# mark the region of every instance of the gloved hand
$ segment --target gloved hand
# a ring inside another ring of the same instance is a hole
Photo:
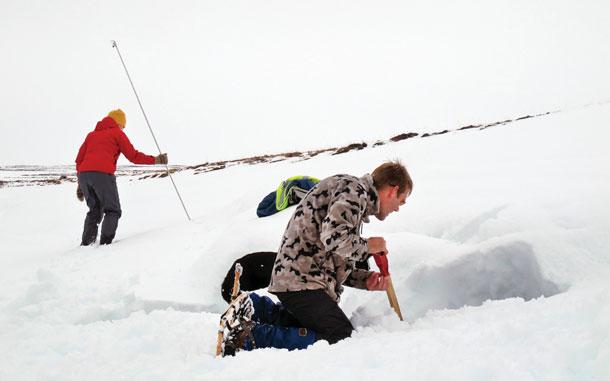
[[[166,152],[155,157],[155,164],[167,164],[168,162],[168,158]]]
[[[370,276],[367,278],[366,282],[367,290],[372,291],[383,291],[387,290],[389,283],[389,277],[377,272],[372,272]]]
[[[77,186],[76,195],[78,200],[82,202],[83,200],[84,202],[84,195],[80,187],[80,185]]]

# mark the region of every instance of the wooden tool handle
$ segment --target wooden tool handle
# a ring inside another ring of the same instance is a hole
[[[234,280],[231,297],[231,300],[234,300],[238,295],[240,288],[239,280],[243,270],[242,266],[238,263],[236,263],[235,267],[234,276]]]
[[[224,326],[222,332],[220,329],[218,332],[217,341],[216,352],[216,356],[220,356],[222,352],[222,343],[224,335]]]
[[[398,316],[401,321],[404,321],[396,295],[391,278],[391,277],[388,276],[388,284],[387,293],[390,304],[393,309],[394,309]]]

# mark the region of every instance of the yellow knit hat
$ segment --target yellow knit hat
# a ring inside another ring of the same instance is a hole
[[[125,127],[126,123],[126,117],[124,112],[120,109],[116,109],[108,113],[108,116],[113,119],[116,123],[123,127]]]

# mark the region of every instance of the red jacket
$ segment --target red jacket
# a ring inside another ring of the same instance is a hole
[[[118,124],[110,117],[106,117],[97,123],[95,130],[89,133],[80,148],[76,160],[76,167],[77,173],[88,171],[93,171],[114,174],[118,158],[121,152],[131,162],[135,164],[155,164],[155,157],[143,154],[135,149],[123,131],[120,129]]]

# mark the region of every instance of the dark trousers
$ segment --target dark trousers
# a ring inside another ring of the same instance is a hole
[[[81,245],[89,245],[94,243],[97,237],[98,227],[103,218],[100,240],[100,244],[110,244],[114,238],[118,225],[118,221],[122,214],[116,182],[116,176],[99,172],[80,172],[78,176],[79,185],[84,195],[89,209],[85,219]]]
[[[305,291],[282,292],[275,293],[286,312],[290,314],[290,317],[283,316],[283,320],[295,319],[303,327],[311,330],[315,332],[317,340],[325,340],[332,344],[351,336],[353,329],[352,324],[334,300],[322,290],[303,290]]]
[[[304,349],[313,344],[316,340],[316,334],[314,331],[305,329],[280,303],[275,303],[268,297],[259,295],[255,293],[250,293],[249,297],[253,303],[254,309],[254,313],[252,318],[256,324],[251,331],[252,337],[245,341],[242,349],[249,350],[257,348],[268,348],[268,347],[292,350],[299,349]]]
[[[276,293],[281,302],[276,304],[268,297],[250,293],[249,297],[253,303],[254,311],[252,318],[255,324],[251,331],[251,336],[245,340],[242,349],[251,350],[257,348],[281,348],[290,350],[299,349],[304,349],[318,340],[327,340],[331,345],[350,336],[353,328],[348,319],[338,306],[324,291],[318,290],[304,291]]]

